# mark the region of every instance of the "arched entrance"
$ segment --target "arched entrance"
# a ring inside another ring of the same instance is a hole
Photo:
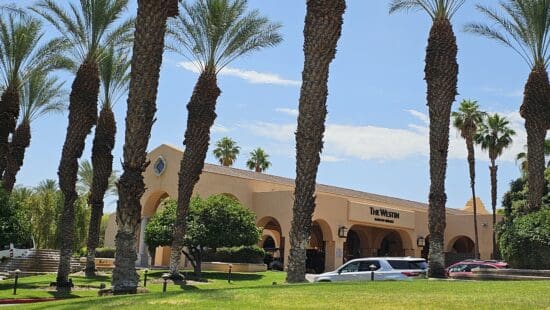
[[[263,228],[262,233],[262,239],[259,244],[266,252],[266,258],[264,261],[269,267],[276,266],[276,269],[282,269],[284,265],[284,249],[285,239],[282,235],[282,231],[281,226],[278,220],[272,217],[264,217],[257,222],[257,226]]]
[[[325,271],[325,267],[327,262],[326,251],[327,253],[327,242],[332,242],[332,236],[329,225],[322,220],[315,220],[312,225],[309,243],[306,252],[306,272],[311,273],[321,273]]]
[[[446,265],[450,265],[456,262],[467,259],[471,259],[475,258],[475,245],[472,239],[466,236],[457,236],[450,241],[445,254]]]
[[[348,232],[345,243],[344,244],[344,261],[348,261],[352,259],[359,258],[361,257],[361,244],[359,234],[354,230],[350,229]]]
[[[403,242],[399,233],[395,231],[392,231],[384,236],[380,244],[377,255],[381,257],[384,256],[390,257],[395,256],[405,256],[405,250],[404,252]]]
[[[429,235],[425,237],[425,241],[424,242],[425,244],[421,251],[421,257],[427,260],[429,255],[430,244]]]

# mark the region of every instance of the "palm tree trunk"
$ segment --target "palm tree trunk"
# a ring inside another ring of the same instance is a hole
[[[58,172],[60,188],[63,194],[64,200],[63,209],[60,221],[60,259],[57,277],[57,287],[58,291],[70,290],[70,285],[68,277],[71,270],[70,261],[73,252],[74,240],[74,203],[77,198],[76,187],[78,167],[78,160],[81,156],[85,146],[85,139],[90,132],[97,119],[97,104],[99,89],[99,77],[98,66],[96,62],[91,60],[87,60],[81,64],[74,81],[72,85],[72,90],[70,95],[69,116],[69,122],[66,136]]]
[[[316,177],[323,144],[327,106],[329,67],[336,54],[337,42],[341,35],[343,16],[346,6],[345,0],[308,0],[304,31],[304,54],[305,58],[302,76],[302,84],[299,105],[298,125],[296,135],[296,179],[295,198],[293,208],[293,216],[290,233],[290,241],[291,247],[288,265],[287,282],[293,283],[305,281],[306,249],[312,226],[312,217],[315,207],[315,191]]]
[[[141,209],[140,199],[144,191],[143,173],[147,165],[146,160],[146,150],[156,110],[156,101],[160,70],[164,45],[167,18],[178,14],[177,0],[138,0],[138,9],[132,60],[125,134],[123,173],[118,183],[119,199],[117,207],[117,225],[118,229],[115,241],[116,251],[112,282],[114,294],[135,293],[139,282],[139,277],[135,270],[136,252],[136,230],[139,226]]]
[[[20,109],[19,104],[19,94],[18,87],[11,83],[4,91],[0,99],[0,178],[2,178],[7,165],[7,158],[9,151],[9,141],[8,139],[10,134],[14,133]]]
[[[445,277],[444,235],[446,224],[446,201],[445,184],[449,138],[449,129],[451,108],[457,93],[457,80],[458,72],[456,39],[450,21],[446,19],[436,19],[430,31],[426,56],[425,77],[427,84],[427,100],[429,109],[430,127],[430,177],[431,181],[429,199],[429,277],[441,278]]]
[[[491,181],[491,194],[492,216],[493,229],[492,234],[492,248],[493,258],[496,259],[500,258],[500,254],[496,242],[496,234],[495,230],[496,224],[496,215],[497,193],[497,173],[498,167],[495,162],[495,159],[491,159],[490,173]]]
[[[89,202],[92,208],[89,227],[87,245],[87,256],[85,273],[87,277],[95,276],[95,252],[99,242],[101,220],[103,213],[104,201],[104,197],[109,185],[109,180],[112,173],[112,169],[113,157],[112,152],[115,143],[116,125],[113,112],[108,104],[105,104],[100,112],[95,132],[92,150],[92,156],[93,178]]]
[[[3,176],[3,180],[2,184],[7,193],[11,193],[16,182],[16,176],[23,164],[26,149],[30,145],[31,135],[30,125],[28,121],[23,121],[17,128],[14,133],[12,137],[12,141],[9,146],[9,152],[7,158],[7,165]]]
[[[474,247],[475,251],[474,255],[476,259],[479,259],[479,241],[477,219],[477,206],[475,190],[475,151],[473,141],[471,137],[466,140],[468,155],[468,160],[470,179],[470,184],[472,193],[473,209],[474,234],[474,243],[475,241]]]
[[[533,68],[530,74],[524,90],[524,100],[520,110],[521,115],[525,120],[525,126],[527,133],[527,140],[528,150],[527,154],[528,168],[528,211],[532,212],[540,210],[544,193],[545,180],[544,177],[545,163],[544,146],[547,130],[550,129],[550,83],[548,78],[548,74],[544,66],[538,65]]]
[[[203,72],[199,77],[190,100],[187,107],[188,111],[188,118],[184,141],[185,149],[180,165],[178,188],[178,207],[171,251],[170,268],[171,276],[176,279],[180,278],[179,271],[179,266],[183,247],[183,243],[186,227],[186,222],[190,201],[194,187],[200,177],[208,149],[210,138],[210,129],[214,122],[216,117],[215,108],[217,99],[221,93],[217,85],[216,75],[212,73]]]

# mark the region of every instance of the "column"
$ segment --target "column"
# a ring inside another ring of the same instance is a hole
[[[145,243],[144,237],[145,235],[145,228],[148,222],[149,218],[145,217],[144,216],[141,220],[140,235],[139,246],[138,265],[142,267],[147,267],[149,264],[149,255],[147,247]]]

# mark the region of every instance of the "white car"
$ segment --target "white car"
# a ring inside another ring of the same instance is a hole
[[[374,281],[383,280],[405,280],[417,278],[425,278],[427,270],[427,264],[424,258],[400,257],[373,257],[371,258],[362,258],[351,260],[333,271],[324,273],[316,276],[313,282],[360,281],[371,281],[372,278]]]

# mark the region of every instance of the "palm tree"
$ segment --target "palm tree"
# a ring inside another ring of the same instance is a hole
[[[492,23],[491,25],[479,24],[468,24],[465,30],[495,40],[509,47],[519,54],[531,69],[524,91],[523,103],[520,109],[520,113],[525,120],[525,126],[527,133],[528,155],[528,207],[530,211],[540,210],[545,186],[544,172],[545,168],[544,143],[547,131],[550,127],[550,84],[546,67],[550,64],[550,0],[503,0],[499,2],[501,11],[477,4],[477,8]]]
[[[516,161],[519,162],[521,172],[522,172],[523,177],[527,178],[528,170],[528,157],[527,152],[519,152],[516,157]],[[546,139],[545,142],[544,147],[544,151],[545,157],[550,155],[550,139]],[[548,162],[548,166],[550,167],[550,162]],[[527,148],[527,146],[524,147]]]
[[[455,37],[451,20],[454,15],[460,8],[466,0],[392,0],[390,7],[390,14],[399,11],[415,9],[427,12],[433,22],[429,35],[425,61],[425,79],[427,83],[427,104],[429,109],[430,129],[430,176],[429,211],[429,277],[445,278],[444,235],[446,224],[446,213],[445,209],[447,198],[445,191],[445,184],[449,138],[450,116],[452,105],[457,94],[458,70],[456,37]]]
[[[124,50],[116,51],[112,45],[106,52],[99,66],[102,93],[101,100],[101,109],[96,127],[92,150],[93,179],[91,189],[89,201],[91,208],[91,212],[87,243],[87,257],[85,273],[87,277],[95,276],[95,251],[99,243],[100,233],[101,219],[103,215],[104,197],[107,190],[116,187],[112,179],[117,179],[112,170],[113,158],[112,152],[115,143],[116,127],[115,119],[112,107],[127,89],[129,78],[129,71],[130,62]]]
[[[98,63],[106,46],[122,44],[127,38],[127,34],[133,26],[133,21],[129,20],[122,23],[116,24],[127,5],[128,0],[83,0],[68,3],[70,10],[66,11],[53,0],[41,0],[31,9],[50,23],[60,34],[59,40],[70,46],[69,53],[72,57],[73,63],[73,69],[77,69],[70,96],[69,111],[69,122],[58,171],[59,183],[64,199],[64,206],[60,221],[61,233],[60,261],[57,277],[57,291],[71,290],[68,278],[74,239],[74,203],[77,199],[76,184],[78,168],[78,160],[81,156],[84,149],[86,137],[90,132],[97,120],[97,105],[99,89],[99,74]]]
[[[240,148],[235,141],[228,137],[224,137],[216,143],[216,147],[212,152],[219,161],[221,165],[228,167],[233,165],[240,151]]]
[[[483,122],[486,113],[479,110],[479,107],[477,101],[467,100],[463,100],[460,105],[458,111],[452,112],[451,116],[453,120],[453,126],[458,129],[462,137],[465,139],[468,155],[469,172],[470,176],[470,185],[472,193],[473,209],[475,248],[475,258],[479,260],[479,242],[477,220],[477,207],[475,191],[475,159],[474,138],[478,129]]]
[[[35,191],[40,192],[54,192],[59,190],[56,180],[52,179],[47,179],[42,181],[35,187]]]
[[[94,170],[92,164],[89,160],[82,160],[79,164],[78,172],[77,189],[79,196],[88,196],[88,199],[91,194],[93,184]],[[112,195],[116,195],[117,171],[113,170],[108,180],[108,184],[106,192]]]
[[[7,165],[3,177],[3,185],[7,192],[11,192],[16,182],[16,176],[22,166],[26,150],[29,146],[31,141],[31,123],[37,119],[51,113],[60,113],[66,110],[66,106],[64,102],[66,94],[62,89],[63,83],[59,81],[57,77],[50,76],[40,68],[32,72],[27,80],[23,83],[22,88],[20,105],[21,109],[21,114],[20,121],[12,137],[7,158]]]
[[[312,224],[312,216],[315,209],[315,189],[316,179],[323,143],[323,139],[327,109],[328,81],[330,64],[335,57],[337,44],[340,37],[343,23],[343,15],[346,8],[345,0],[308,0],[307,4],[304,28],[304,64],[302,74],[302,83],[299,102],[299,111],[296,138],[296,175],[293,210],[293,216],[290,233],[290,243],[291,247],[286,281],[292,283],[305,281],[306,245],[311,234]]]
[[[246,164],[249,169],[260,173],[265,171],[271,166],[271,162],[269,160],[269,156],[262,148],[258,148],[250,152],[250,157]]]
[[[59,54],[63,46],[57,39],[43,43],[44,34],[40,21],[25,15],[12,13],[7,16],[6,20],[0,18],[0,74],[4,88],[0,98],[0,179],[3,175],[7,164],[7,157],[9,150],[9,136],[15,132],[20,110],[20,89],[31,73],[41,68],[45,71],[65,66],[63,59]]]
[[[496,233],[495,235],[496,217],[497,191],[497,173],[498,167],[496,163],[497,158],[502,155],[503,151],[512,144],[512,138],[516,132],[509,127],[509,122],[506,118],[496,114],[487,116],[484,121],[480,126],[474,138],[475,142],[480,145],[482,149],[487,151],[488,153],[491,164],[489,168],[490,170],[491,184],[491,199],[493,218],[493,228],[492,249],[493,257],[498,259],[498,248],[496,245]]]
[[[193,189],[202,171],[210,140],[210,129],[216,117],[215,109],[217,99],[221,92],[217,84],[217,73],[234,60],[239,57],[261,49],[277,45],[282,39],[279,33],[280,24],[271,23],[268,19],[255,10],[246,14],[248,0],[197,0],[192,4],[181,2],[182,13],[171,23],[169,32],[171,40],[169,48],[189,59],[196,65],[201,72],[187,107],[188,111],[187,127],[184,140],[185,150],[180,165],[178,192],[178,208],[173,240],[170,267],[170,273],[175,278],[179,278],[178,268],[183,247],[183,238],[185,233],[186,217]]]
[[[137,17],[135,24],[134,42],[132,56],[128,100],[128,105],[125,128],[126,128],[123,158],[123,173],[117,185],[119,194],[119,199],[117,207],[117,224],[115,264],[112,280],[114,294],[135,293],[139,282],[139,277],[135,269],[135,262],[137,258],[136,247],[136,227],[140,224],[141,206],[140,200],[144,191],[143,172],[147,166],[146,159],[146,150],[156,109],[156,102],[160,70],[164,48],[164,41],[167,19],[178,14],[178,0],[138,0]]]

